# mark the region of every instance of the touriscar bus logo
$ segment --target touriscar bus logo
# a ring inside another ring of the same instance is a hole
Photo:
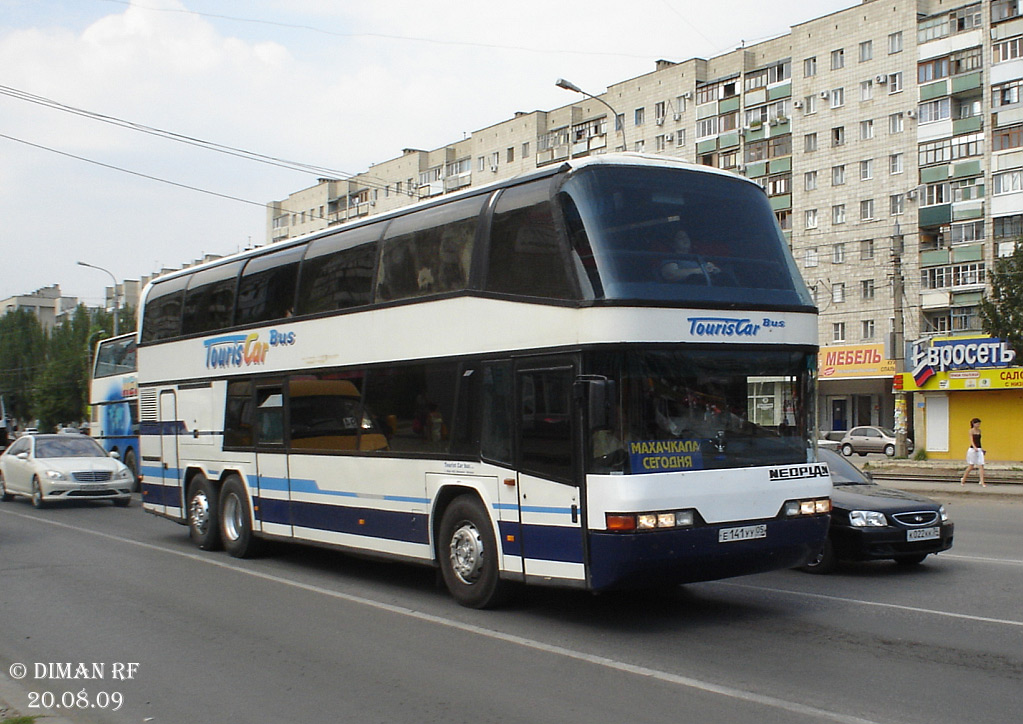
[[[757,337],[763,331],[771,331],[785,328],[785,320],[764,317],[760,321],[749,318],[720,317],[688,317],[690,334],[696,337]]]
[[[281,332],[277,330],[270,330],[268,341],[263,341],[259,332],[246,334],[228,335],[217,337],[204,342],[206,349],[206,365],[208,369],[234,368],[264,364],[270,349],[294,345],[297,337],[294,332]]]

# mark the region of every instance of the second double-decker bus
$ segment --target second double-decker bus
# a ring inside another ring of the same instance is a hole
[[[108,452],[116,452],[124,464],[130,469],[137,480],[139,471],[139,439],[137,361],[137,334],[133,332],[98,341],[96,346],[90,381],[89,403],[91,407],[90,434]]]
[[[495,606],[514,582],[603,590],[678,584],[796,566],[820,549],[828,527],[830,480],[826,466],[813,462],[817,313],[762,189],[739,176],[678,161],[628,154],[575,161],[248,252],[156,279],[144,292],[138,349],[145,510],[185,524],[199,547],[247,557],[266,538],[300,541],[440,567],[449,591],[463,606]]]

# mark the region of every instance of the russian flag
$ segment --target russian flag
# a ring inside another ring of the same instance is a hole
[[[936,374],[932,366],[924,364],[914,370],[913,375],[914,380],[917,387],[922,388],[927,381]]]

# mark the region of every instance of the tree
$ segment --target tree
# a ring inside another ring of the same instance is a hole
[[[4,398],[8,414],[16,420],[33,420],[34,416],[32,408],[32,392],[35,379],[43,367],[46,351],[46,339],[41,324],[34,313],[23,309],[15,309],[0,317],[0,393]]]
[[[1023,361],[1023,285],[1023,239],[1017,239],[1012,255],[996,259],[994,268],[989,276],[991,284],[991,295],[981,300],[980,313],[984,331],[993,336],[1005,340],[1016,353],[1018,361]]]
[[[39,419],[41,429],[48,430],[62,423],[77,422],[84,419],[88,396],[89,339],[92,327],[88,311],[84,305],[79,305],[70,317],[65,317],[60,324],[52,330],[47,346],[46,361],[34,385],[32,400],[34,414]]]

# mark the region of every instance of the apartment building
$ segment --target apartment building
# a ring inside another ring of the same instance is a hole
[[[1010,253],[1023,228],[1023,0],[863,0],[860,5],[794,25],[786,35],[707,59],[657,62],[652,72],[614,84],[595,99],[579,94],[561,108],[517,114],[436,151],[408,150],[348,180],[326,180],[268,206],[268,240],[278,240],[473,185],[480,185],[567,158],[625,150],[668,155],[740,172],[763,186],[820,310],[820,427],[844,430],[859,424],[904,425],[930,457],[963,457],[956,431],[973,415],[1006,429],[1023,398],[1023,383],[988,362],[971,368],[963,351],[960,362],[921,382],[910,372],[924,365],[929,348],[972,344],[985,348],[978,307],[996,257]],[[1021,459],[1023,443],[1007,442],[994,459]]]
[[[14,296],[0,301],[0,316],[16,310],[23,310],[31,312],[37,317],[44,331],[48,333],[59,321],[66,314],[72,313],[79,303],[77,298],[64,296],[58,284],[47,286],[27,294]]]

